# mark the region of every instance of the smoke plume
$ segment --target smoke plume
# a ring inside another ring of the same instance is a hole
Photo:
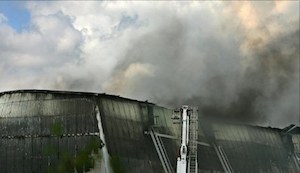
[[[9,18],[0,13],[0,34],[1,38],[0,47],[0,90],[6,90],[28,88],[70,90],[97,92],[103,92],[141,100],[146,100],[172,108],[185,104],[198,106],[202,115],[207,116],[216,116],[251,123],[283,127],[293,123],[299,125],[299,1],[282,1],[202,2],[85,2],[26,2],[25,5],[31,15],[30,25],[19,33],[8,25]]]
[[[147,98],[157,103],[172,107],[177,107],[183,104],[197,105],[202,115],[224,117],[246,122],[281,126],[292,122],[299,124],[299,18],[289,24],[290,29],[279,28],[276,32],[273,27],[282,24],[276,15],[265,16],[259,12],[255,5],[248,3],[234,4],[223,11],[226,15],[218,25],[210,25],[206,22],[216,20],[212,15],[210,19],[199,19],[200,25],[188,26],[185,20],[177,16],[172,16],[163,24],[155,30],[142,36],[134,41],[131,47],[124,56],[124,60],[119,62],[114,71],[114,76],[106,87],[111,92],[134,97]],[[129,71],[136,75],[127,77]],[[144,68],[142,69],[148,73],[141,73],[139,68]],[[132,69],[137,64],[138,68]],[[235,19],[239,21],[234,24]]]

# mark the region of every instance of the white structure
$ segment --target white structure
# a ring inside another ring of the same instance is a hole
[[[176,172],[179,173],[196,173],[197,171],[197,126],[198,128],[197,110],[195,109],[191,109],[187,106],[183,105],[180,111],[181,115],[181,128],[182,130],[180,151],[179,155],[177,159],[177,167]]]
[[[189,124],[188,107],[189,106],[183,106],[181,111],[182,117],[182,130],[181,143],[179,156],[177,159],[177,170],[176,168],[177,173],[187,173],[188,152],[188,139],[189,127],[188,129]]]

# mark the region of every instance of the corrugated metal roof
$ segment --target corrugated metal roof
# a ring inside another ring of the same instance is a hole
[[[106,97],[118,99],[122,99],[130,101],[134,101],[142,103],[153,104],[154,106],[154,103],[149,102],[146,100],[147,101],[142,101],[134,99],[129,98],[125,98],[118,95],[114,95],[105,93],[85,92],[79,91],[72,91],[54,90],[47,90],[29,89],[26,89],[22,90],[16,90],[6,91],[0,92],[0,96],[8,94],[8,96],[14,96],[11,94],[23,94],[21,93],[27,94],[32,96],[25,96],[24,100],[25,99],[29,97],[34,99],[40,95],[40,94],[46,94],[51,97],[51,95],[54,95],[59,96],[59,95],[63,96],[74,97],[78,96],[85,97],[99,96],[100,97]],[[43,95],[43,98],[46,99],[45,95]],[[36,94],[34,95],[31,94]]]

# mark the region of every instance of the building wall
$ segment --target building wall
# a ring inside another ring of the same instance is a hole
[[[153,116],[152,114],[154,105],[149,104],[141,102],[132,101],[124,99],[116,98],[104,97],[100,97],[98,103],[100,106],[101,117],[103,124],[104,132],[109,153],[111,157],[116,159],[120,161],[120,167],[129,172],[142,172],[151,173],[162,172],[162,167],[158,159],[158,157],[153,144],[149,136],[145,136],[143,132],[148,129],[149,126],[153,120]]]
[[[226,154],[230,164],[235,172],[252,173],[252,172],[281,173],[289,173],[287,172],[295,173],[299,171],[295,166],[292,156],[291,149],[283,139],[284,139],[280,129],[266,128],[236,124],[220,123],[216,123],[206,122],[210,124],[209,128],[206,127],[205,131],[209,131],[211,136],[207,135],[210,139],[211,143],[221,146]]]
[[[74,172],[74,165],[79,173],[93,166],[100,170],[103,162],[103,155],[97,153],[102,146],[99,136],[99,131],[96,108],[99,109],[107,149],[110,157],[108,161],[115,173],[159,173],[163,170],[151,138],[143,133],[151,127],[160,133],[169,135],[178,139],[162,139],[172,166],[175,170],[178,150],[180,143],[180,136],[181,130],[179,124],[173,124],[172,118],[172,110],[149,103],[104,94],[30,90],[32,91],[17,91],[0,93],[0,172],[9,173],[20,173],[65,172]],[[292,159],[291,154],[299,152],[299,134],[290,138],[285,138],[279,129],[267,128],[237,124],[209,121],[200,114],[198,130],[198,140],[209,145],[198,145],[198,156],[199,172],[220,173],[224,171],[215,150],[212,146],[217,145],[223,148],[231,165],[236,173],[277,173],[292,173],[298,171]],[[294,145],[287,145],[290,141]],[[97,169],[90,169],[90,173]]]
[[[9,93],[0,95],[0,168],[1,172],[15,173],[18,172],[38,172],[36,173],[46,172],[68,172],[70,166],[77,166],[78,171],[85,169],[87,170],[89,166],[82,167],[82,163],[87,165],[94,159],[86,159],[86,153],[92,153],[95,148],[100,148],[101,143],[99,137],[97,136],[98,130],[96,119],[94,115],[94,103],[82,97],[74,98],[63,97],[45,93]]]
[[[110,158],[110,164],[116,172],[140,172],[151,173],[162,172],[162,168],[153,144],[149,136],[145,136],[143,132],[153,123],[153,104],[102,94],[62,92],[45,91],[17,91],[0,94],[0,170],[10,173],[21,172],[58,172],[63,162],[71,162],[66,164],[70,166],[77,166],[77,162],[82,162],[78,157],[82,153],[86,152],[86,148],[93,144],[95,139],[99,139],[99,128],[98,130],[95,108],[99,108],[106,144]],[[91,161],[100,162],[99,157]]]

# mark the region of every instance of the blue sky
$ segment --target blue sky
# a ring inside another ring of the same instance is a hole
[[[8,20],[7,23],[17,31],[19,32],[23,29],[27,27],[30,21],[30,15],[29,11],[25,8],[23,2],[17,1],[12,1],[14,2],[8,1],[0,1],[0,13],[4,14]]]

